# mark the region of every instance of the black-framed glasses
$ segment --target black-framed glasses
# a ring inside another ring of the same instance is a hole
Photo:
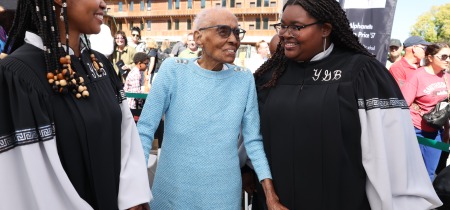
[[[322,22],[318,21],[313,23],[299,26],[300,25],[285,25],[281,23],[274,24],[273,26],[277,33],[277,34],[281,36],[282,35],[288,30],[292,36],[297,37],[299,34],[301,29],[303,29],[309,26],[310,26],[321,23]]]
[[[213,28],[217,28],[217,31],[220,37],[224,38],[228,38],[231,34],[232,31],[233,33],[237,39],[242,40],[244,37],[246,32],[244,29],[238,28],[231,28],[230,26],[226,25],[214,25],[216,26],[212,26],[200,28],[198,29],[199,31],[208,29]]]
[[[139,37],[139,34],[132,34],[133,37]]]
[[[444,54],[440,55],[434,55],[442,61],[444,61],[450,58],[450,55]]]

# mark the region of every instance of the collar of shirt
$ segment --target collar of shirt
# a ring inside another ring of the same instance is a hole
[[[42,50],[44,50],[44,46],[41,37],[36,34],[32,32],[26,31],[24,41],[26,42],[24,43],[30,44]],[[86,49],[83,42],[80,45],[81,49],[81,53]],[[69,46],[69,55],[74,55],[74,51]],[[66,45],[62,45],[63,49],[66,50]]]

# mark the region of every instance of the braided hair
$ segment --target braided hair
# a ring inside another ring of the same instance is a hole
[[[11,28],[5,48],[8,55],[24,44],[25,32],[28,31],[38,34],[42,38],[45,54],[45,61],[47,65],[48,71],[53,71],[60,69],[59,64],[59,58],[64,55],[60,48],[61,44],[59,40],[59,32],[58,25],[56,21],[55,8],[53,0],[19,0],[18,2],[13,24]]]
[[[84,97],[85,98],[90,95],[84,83],[84,79],[76,73],[76,70],[71,67],[71,58],[69,54],[69,29],[67,11],[67,0],[62,0],[61,11],[58,19],[57,17],[55,5],[53,0],[19,0],[12,27],[9,33],[9,37],[5,47],[7,53],[10,54],[23,45],[26,31],[29,31],[39,35],[42,40],[45,60],[47,71],[47,78],[54,92],[64,94],[71,92],[78,98]],[[98,62],[90,47],[89,41],[84,42],[80,37],[80,41],[83,42],[88,51],[91,55],[92,64],[98,73],[102,74],[104,71],[102,63]],[[65,40],[66,50],[63,49],[60,38],[60,31],[58,25],[58,21],[63,21],[65,32]],[[86,35],[84,35],[86,40]]]
[[[332,30],[330,34],[330,40],[337,47],[358,53],[373,57],[373,55],[359,42],[357,37],[353,33],[345,12],[336,0],[288,0],[284,6],[283,11],[285,10],[287,6],[294,5],[299,5],[309,13],[313,17],[322,23],[330,23],[332,26]],[[275,86],[278,78],[282,75],[286,67],[286,58],[280,58],[285,57],[284,50],[280,50],[281,45],[279,44],[275,53],[271,59],[260,67],[255,73],[255,79],[259,78],[266,72],[273,69],[272,79],[262,86],[263,88],[267,88]]]

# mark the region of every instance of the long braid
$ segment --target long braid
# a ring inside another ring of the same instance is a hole
[[[36,11],[36,7],[32,3],[31,1],[18,1],[17,7],[14,18],[13,24],[9,32],[8,37],[5,48],[4,48],[6,53],[9,54],[14,51],[24,43],[25,32],[26,30],[33,31],[37,32],[37,30],[32,23],[39,23],[36,15],[34,15]]]
[[[26,31],[37,33],[42,40],[47,73],[47,78],[54,92],[62,93],[64,94],[71,91],[75,94],[77,98],[88,97],[89,93],[84,83],[84,79],[78,76],[71,67],[71,63],[69,53],[67,7],[66,0],[61,1],[63,5],[61,9],[63,13],[63,19],[65,26],[66,32],[65,36],[66,40],[67,50],[64,51],[61,44],[58,23],[59,19],[57,17],[55,5],[53,0],[19,0],[15,17],[6,46],[7,52],[11,53],[24,44],[24,40]]]
[[[274,69],[271,80],[270,80],[261,87],[266,88],[267,88],[275,86],[277,79],[283,74],[286,67],[286,63],[287,59],[284,54],[284,49],[282,46],[282,42],[280,41],[277,45],[276,51],[274,53],[268,61],[261,65],[255,73],[254,76],[256,80],[262,76],[262,75],[271,70]]]
[[[289,5],[299,5],[305,9],[311,16],[315,18],[319,21],[323,23],[328,23],[332,24],[332,30],[330,36],[331,42],[335,44],[336,46],[369,56],[373,57],[373,55],[361,44],[351,28],[347,17],[345,12],[337,1],[333,0],[288,0],[286,4],[284,5],[283,10]]]

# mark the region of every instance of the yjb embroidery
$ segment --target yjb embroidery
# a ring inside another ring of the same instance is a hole
[[[314,69],[314,76],[311,78],[315,81],[321,79],[321,81],[325,81],[325,82],[333,80],[339,80],[342,76],[342,71],[340,70],[333,70],[335,71],[319,69]]]

